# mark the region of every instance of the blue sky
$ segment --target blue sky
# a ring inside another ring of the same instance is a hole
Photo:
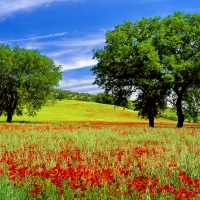
[[[104,48],[105,42],[105,32],[114,28],[115,25],[123,23],[123,21],[128,20],[134,21],[139,20],[143,17],[152,17],[156,15],[164,17],[171,14],[175,11],[198,13],[200,12],[200,0],[0,0],[0,43],[9,44],[13,47],[14,45],[18,45],[23,48],[34,49],[54,60],[57,65],[62,65],[63,79],[60,83],[60,88],[77,92],[85,92],[93,94],[101,92],[98,86],[92,84],[95,78],[90,70],[96,63],[92,58],[92,50]]]

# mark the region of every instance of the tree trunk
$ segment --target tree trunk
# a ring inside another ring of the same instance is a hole
[[[148,117],[149,121],[149,125],[150,127],[154,127],[154,117],[152,116],[150,116]]]
[[[11,93],[10,91],[10,98],[7,103],[7,122],[10,123],[12,122],[12,118],[15,110],[17,106],[18,100],[18,95],[16,91],[12,91]]]
[[[177,110],[178,122],[177,127],[181,128],[182,126],[183,128],[184,116],[182,109],[182,99],[183,95],[178,95],[177,101],[176,104]]]
[[[10,113],[7,113],[7,122],[10,123],[12,122],[12,116],[14,116]]]

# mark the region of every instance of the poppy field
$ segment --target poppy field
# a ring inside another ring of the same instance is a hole
[[[129,124],[124,125],[115,123],[109,124],[98,123],[88,124],[87,123],[77,124],[59,123],[61,124],[43,124],[39,125],[23,124],[0,124],[0,174],[1,178],[0,187],[0,199],[19,200],[25,199],[42,200],[78,199],[97,200],[140,199],[167,199],[171,200],[176,199],[181,200],[196,199],[200,199],[200,129],[197,127],[188,127],[181,129],[173,128],[166,125],[154,128],[142,125],[137,125],[133,126]]]

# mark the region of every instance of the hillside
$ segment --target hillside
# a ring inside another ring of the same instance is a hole
[[[104,121],[109,122],[113,121],[124,122],[149,122],[146,120],[138,118],[137,113],[136,111],[120,108],[122,107],[115,107],[112,105],[101,104],[93,102],[89,102],[72,100],[63,100],[61,101],[56,101],[56,104],[53,106],[47,106],[43,107],[41,111],[34,117],[29,117],[25,115],[21,116],[13,116],[13,122],[27,122],[31,123],[50,122],[62,122],[83,121]],[[171,120],[160,119],[156,119],[155,122],[168,122]],[[5,122],[6,118],[3,116],[1,117],[0,118],[0,122]]]

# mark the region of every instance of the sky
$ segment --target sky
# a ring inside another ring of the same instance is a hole
[[[181,11],[185,13],[200,13],[200,0],[0,0],[0,43],[8,44],[13,48],[16,44],[22,48],[38,50],[41,54],[53,59],[56,65],[62,65],[63,78],[59,84],[59,88],[76,92],[95,94],[103,91],[97,85],[93,85],[95,78],[90,69],[98,62],[92,58],[93,54],[92,49],[102,49],[105,45],[105,34],[107,30],[113,30],[115,25],[121,24],[125,21],[134,21],[139,20],[143,17],[149,17],[158,16],[165,17],[172,14],[176,11]]]

